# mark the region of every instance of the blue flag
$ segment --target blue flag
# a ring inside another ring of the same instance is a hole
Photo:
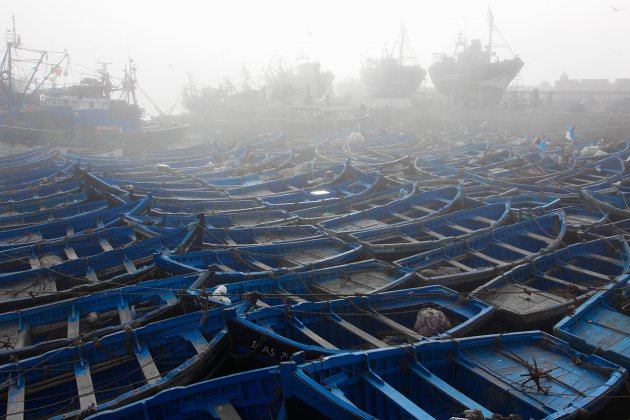
[[[566,134],[565,136],[567,140],[574,142],[577,140],[577,137],[574,132],[575,124],[567,129]]]

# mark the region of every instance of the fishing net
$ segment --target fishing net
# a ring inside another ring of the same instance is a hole
[[[425,337],[431,337],[447,330],[451,327],[451,323],[444,313],[438,309],[430,308],[421,309],[417,314],[415,324],[413,330]]]
[[[429,277],[437,277],[451,275],[456,274],[461,272],[460,268],[454,267],[437,267],[439,268],[421,270],[420,273],[422,276]]]
[[[57,255],[50,254],[48,255],[44,255],[39,257],[39,260],[42,267],[48,267],[63,263],[64,259],[61,257]]]

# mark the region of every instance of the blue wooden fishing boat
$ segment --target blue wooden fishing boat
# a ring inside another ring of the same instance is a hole
[[[142,241],[168,232],[164,230],[157,232],[136,224],[129,226],[121,226],[79,234],[74,236],[40,242],[35,244],[22,246],[3,250],[0,254],[0,275],[8,273],[42,268],[60,264],[67,261],[85,258],[115,249],[127,248]]]
[[[357,232],[370,230],[383,227],[399,225],[413,221],[422,220],[445,213],[455,207],[462,197],[462,187],[446,187],[440,189],[414,194],[404,198],[393,201],[387,204],[321,222],[317,225],[331,234],[341,237]]]
[[[349,350],[380,348],[423,340],[462,336],[472,332],[492,316],[493,309],[479,300],[473,299],[462,301],[458,293],[442,286],[428,286],[422,288],[398,290],[367,296],[358,296],[322,302],[304,302],[293,305],[264,308],[238,316],[236,309],[226,310],[227,325],[233,347],[239,358],[252,358],[263,364],[273,364],[289,360],[291,354],[303,350],[308,360],[326,355],[342,353]],[[425,326],[423,317],[428,317]]]
[[[491,178],[474,173],[466,170],[463,175],[465,178],[490,185],[494,184],[518,189],[524,191],[548,194],[554,196],[571,196],[576,194],[583,188],[604,188],[621,179],[625,169],[623,161],[618,157],[611,157],[595,162],[588,162],[584,166],[561,172],[553,176],[540,179],[533,183],[529,184],[518,178],[514,180],[508,180],[497,178]]]
[[[142,191],[137,195],[142,196],[150,194],[159,197],[163,202],[169,199],[172,201],[207,201],[219,199],[226,197],[225,193],[207,188],[174,189],[155,187],[145,191]],[[135,195],[135,190],[131,189],[131,190]]]
[[[151,199],[150,195],[141,200],[129,202],[121,205],[81,215],[70,217],[56,221],[38,224],[0,231],[0,249],[4,250],[36,243],[46,240],[52,240],[60,238],[68,238],[85,231],[90,230],[98,230],[113,226],[120,222],[120,219],[123,214],[141,214],[148,209]]]
[[[590,161],[568,173],[547,180],[541,181],[541,183],[554,182],[573,189],[577,192],[579,189],[587,187],[595,188],[608,186],[612,183],[621,180],[625,170],[625,165],[623,160],[617,156],[611,156],[595,161]]]
[[[191,146],[190,146],[180,147],[164,150],[146,152],[142,155],[147,160],[158,163],[163,161],[186,160],[193,156],[209,156],[223,152],[217,143],[206,142]]]
[[[338,164],[332,166],[320,169],[311,168],[307,172],[290,177],[278,180],[274,180],[254,185],[227,189],[226,191],[231,197],[238,198],[247,198],[264,197],[299,190],[313,186],[323,185],[334,182],[339,178],[343,176],[344,171],[350,166],[346,164]]]
[[[50,166],[53,160],[57,157],[58,151],[54,148],[47,148],[45,149],[41,149],[39,154],[29,156],[25,154],[17,157],[7,157],[11,160],[0,166],[0,174],[10,172],[17,172],[26,171],[30,169],[36,169],[45,166]]]
[[[44,145],[38,146],[22,152],[0,157],[0,167],[5,168],[6,166],[10,168],[19,163],[38,159],[43,156],[50,152],[52,146]]]
[[[328,418],[416,418],[425,419],[474,418],[492,418],[496,415],[507,417],[514,415],[520,418],[553,419],[576,418],[583,414],[594,415],[618,392],[625,380],[626,370],[597,356],[582,354],[573,350],[564,342],[542,332],[534,331],[423,342],[410,346],[404,346],[338,355],[302,365],[287,362],[281,366],[284,391],[290,388],[290,394],[282,393],[285,398],[296,397],[315,407]]]
[[[612,283],[595,294],[575,310],[566,316],[554,326],[554,334],[567,342],[574,348],[584,352],[593,353],[624,367],[630,370],[630,297],[628,289],[629,276],[625,275],[616,282]]]
[[[226,198],[219,198],[212,200],[198,201],[200,200],[181,200],[165,198],[166,199],[154,198],[152,202],[152,209],[159,213],[211,213],[237,211],[245,209],[260,210],[264,210],[259,201],[251,199],[246,200],[242,200]]]
[[[6,171],[3,174],[0,169],[0,190],[4,192],[15,190],[31,188],[37,187],[44,184],[49,184],[67,177],[68,173],[66,173],[67,165],[63,162],[53,162],[41,168],[31,168],[20,171]]]
[[[137,328],[152,322],[183,314],[178,292],[189,287],[201,277],[206,277],[207,273],[178,276],[140,282],[139,284],[86,295],[79,294],[63,301],[23,309],[0,314],[0,332],[6,339],[4,347],[0,349],[0,365],[46,352],[51,349],[73,345],[78,340],[85,342],[122,330],[126,326]]]
[[[104,182],[112,185],[123,186],[125,189],[139,193],[144,193],[151,192],[155,190],[165,191],[169,190],[176,191],[184,196],[196,191],[209,191],[209,186],[205,182],[199,179],[183,179],[179,176],[161,176],[152,180],[142,177],[141,180],[128,178],[115,178],[99,175],[100,179]]]
[[[613,397],[623,383],[626,370],[598,357],[581,354],[569,348],[566,343],[540,332],[528,332],[420,343],[415,345],[343,354],[300,365],[293,361],[283,363],[279,367],[265,368],[164,391],[154,397],[96,415],[94,419],[152,419],[210,417],[281,419],[299,416],[341,419],[409,418],[423,419],[490,418],[495,416],[549,419],[573,418],[585,413],[596,414],[609,397]]]
[[[0,215],[6,216],[11,215],[16,215],[50,209],[50,210],[67,205],[84,203],[88,200],[87,193],[84,191],[73,193],[61,194],[54,196],[31,200],[27,200],[23,202],[5,202],[0,205]]]
[[[485,149],[477,152],[475,156],[466,155],[459,157],[451,157],[447,155],[442,157],[430,156],[418,156],[414,162],[414,166],[417,174],[427,177],[443,178],[456,177],[463,171],[470,171],[480,173],[484,173],[490,169],[511,163],[513,159],[513,153],[508,149],[493,150],[489,149]]]
[[[95,201],[91,201],[86,203],[70,204],[52,209],[45,209],[26,213],[11,215],[0,216],[0,230],[22,227],[39,223],[51,222],[57,220],[61,220],[66,218],[84,215],[88,215],[108,208],[108,203],[102,199]]]
[[[373,154],[377,152],[383,153],[404,150],[408,150],[416,145],[419,140],[415,133],[405,133],[397,131],[393,131],[389,130],[381,130],[375,133],[367,133],[361,129],[363,141],[353,141],[352,136],[346,136],[343,145],[343,150],[361,156]]]
[[[625,219],[614,222],[610,222],[586,227],[578,233],[578,237],[582,240],[590,240],[620,235],[624,237],[626,241],[630,240],[630,219]]]
[[[299,160],[293,150],[279,152],[267,152],[263,155],[256,156],[248,153],[247,162],[241,165],[236,165],[230,168],[215,168],[209,171],[189,170],[188,171],[178,170],[179,173],[187,173],[194,174],[195,177],[202,179],[210,185],[218,189],[226,189],[257,184],[280,178],[288,172],[293,173],[299,173],[299,164],[293,163],[293,159]]]
[[[257,278],[246,273],[214,271],[210,274],[201,278],[192,285],[188,293],[192,295],[199,295],[201,290],[205,290],[207,295],[217,294],[221,300],[228,299],[232,302],[248,301],[250,305],[262,307],[302,302],[308,300],[316,301],[351,295],[369,295],[412,286],[417,278],[412,270],[394,266],[382,261],[371,259],[312,270],[293,272],[271,277]],[[222,286],[226,289],[222,292],[217,289]]]
[[[387,204],[393,200],[407,196],[415,191],[415,186],[410,183],[401,184],[396,182],[393,182],[386,178],[382,178],[382,184],[377,188],[367,193],[344,198],[341,202],[337,202],[293,211],[291,213],[298,217],[300,223],[313,224],[352,213],[369,209]]]
[[[509,200],[511,204],[511,209],[516,216],[521,219],[530,218],[534,216],[538,216],[544,213],[548,212],[561,206],[561,199],[557,197],[544,195],[545,194],[518,194],[516,195],[508,195],[497,197],[491,197],[483,199],[484,202],[491,203],[496,203]]]
[[[91,196],[96,197],[103,197],[109,194],[124,198],[132,196],[133,188],[128,188],[123,185],[117,185],[107,182],[100,177],[83,169],[77,168],[77,175],[84,186]],[[154,188],[151,193],[139,194],[141,196],[149,196],[154,194],[163,201],[169,198],[176,201],[187,200],[206,201],[218,198],[225,197],[225,195],[218,191],[212,191],[208,188],[181,191],[161,188]]]
[[[482,142],[480,143],[476,143],[464,144],[464,145],[452,143],[450,147],[444,147],[437,153],[432,153],[430,152],[419,155],[418,157],[427,159],[444,158],[444,163],[448,165],[451,162],[460,162],[477,157],[489,148],[488,142]]]
[[[592,188],[584,188],[580,190],[580,196],[584,201],[585,205],[596,210],[604,212],[621,219],[625,219],[630,218],[630,206],[628,206],[630,199],[624,192],[619,191],[599,190]]]
[[[382,181],[381,176],[368,174],[353,168],[353,170],[344,172],[344,177],[333,183],[303,189],[299,191],[262,197],[260,200],[265,207],[272,209],[282,209],[290,211],[340,202],[352,197],[364,197],[371,192],[377,189]]]
[[[576,159],[570,158],[565,162],[561,162],[553,156],[549,155],[545,155],[537,152],[523,153],[519,158],[512,161],[505,165],[493,168],[484,174],[480,174],[492,179],[501,180],[505,182],[509,182],[533,185],[539,182],[572,173],[577,163]]]
[[[474,290],[471,295],[490,303],[497,308],[502,320],[520,327],[534,325],[543,325],[551,320],[555,322],[560,317],[572,310],[602,288],[616,281],[630,266],[630,250],[622,237],[612,237],[573,245],[548,254],[542,255],[499,276]]]
[[[442,248],[422,253],[395,261],[395,264],[416,270],[423,284],[440,284],[453,288],[471,290],[481,281],[495,276],[538,255],[549,252],[559,247],[562,242],[566,229],[565,215],[561,210],[529,220],[501,227],[465,240],[448,245]]]
[[[355,163],[375,163],[374,159],[370,157],[363,159],[359,156],[350,152],[344,150],[341,140],[337,142],[326,141],[320,142],[314,146],[314,150],[316,158],[319,162],[332,163],[337,163],[347,161],[352,161]]]
[[[47,182],[37,186],[5,191],[0,192],[0,202],[6,203],[10,202],[12,203],[25,202],[28,200],[40,200],[44,198],[71,193],[75,193],[80,191],[80,186],[76,180],[71,176],[67,176],[53,181],[49,183]]]
[[[608,214],[599,210],[589,209],[581,205],[574,205],[566,207],[562,207],[566,217],[567,227],[568,232],[576,234],[587,229],[599,226],[607,222],[609,218]],[[607,236],[613,236],[617,234],[608,234]]]
[[[323,237],[323,233],[314,226],[306,225],[296,225],[294,226],[278,226],[262,227],[240,228],[221,228],[205,227],[200,233],[200,247],[207,249],[219,249],[231,247],[239,247],[257,245],[267,245],[308,240]]]
[[[410,154],[414,154],[423,149],[417,147],[420,143],[415,135],[405,135],[401,136],[397,134],[399,138],[404,140],[395,144],[389,143],[386,141],[382,143],[369,141],[369,144],[361,140],[360,134],[355,132],[346,137],[343,142],[336,142],[320,143],[315,146],[315,155],[319,161],[330,162],[348,160],[362,168],[383,169],[401,165],[413,172],[412,162],[410,158]]]
[[[296,398],[284,397],[279,374],[279,366],[249,371],[202,382],[187,386],[177,387],[162,391],[154,397],[150,397],[117,409],[107,410],[89,417],[91,419],[160,419],[225,418],[229,416],[233,418],[272,420],[286,419],[288,415],[307,415],[309,407]],[[322,416],[315,407],[310,409]]]
[[[130,328],[89,342],[50,351],[41,355],[1,366],[0,371],[1,390],[4,397],[0,405],[0,415],[10,418],[35,418],[44,417],[56,419],[82,417],[107,409],[123,405],[176,385],[184,385],[213,375],[221,366],[227,355],[227,339],[221,308],[204,312],[193,313],[150,324],[137,329]]]
[[[510,214],[510,199],[504,202],[458,211],[426,220],[417,222],[413,221],[406,224],[354,233],[349,236],[351,240],[361,243],[369,254],[377,258],[389,260],[399,259],[409,255],[442,247],[448,243],[472,237],[495,228],[506,222]]]
[[[560,183],[550,182],[546,182],[530,184],[521,183],[517,181],[504,181],[500,179],[496,179],[470,172],[464,172],[461,176],[463,179],[486,185],[489,187],[502,187],[510,189],[516,189],[525,193],[531,193],[544,194],[549,196],[562,197],[572,197],[576,196],[578,190],[564,186]]]
[[[73,259],[45,267],[34,268],[30,270],[0,275],[0,311],[12,310],[69,298],[80,293],[87,293],[137,282],[154,269],[154,254],[159,254],[184,251],[189,243],[196,237],[198,226],[194,224],[187,227],[176,230],[142,241],[127,248],[115,249],[80,259]]]
[[[264,277],[290,271],[301,271],[335,265],[356,260],[362,256],[362,247],[358,244],[348,244],[340,240],[331,238],[318,238],[309,240],[268,245],[258,245],[221,250],[201,251],[169,256],[162,255],[156,256],[156,264],[175,273],[184,273],[192,271],[204,271],[211,266],[222,271],[231,271],[249,273],[253,276]]]
[[[581,151],[588,146],[595,146],[597,151],[604,152],[604,157],[620,157],[621,159],[625,159],[629,156],[630,150],[630,141],[626,139],[622,140],[616,140],[608,138],[610,139],[598,139],[585,142],[581,145]],[[602,156],[598,154],[594,155],[586,154],[582,157],[581,154],[575,158],[582,161],[595,160],[601,159]]]
[[[239,211],[228,211],[211,214],[199,213],[201,214],[185,213],[165,213],[157,210],[151,211],[149,215],[139,216],[125,215],[123,218],[128,221],[144,224],[150,227],[156,226],[161,227],[179,227],[187,225],[203,217],[203,223],[209,227],[218,228],[237,228],[271,226],[283,226],[295,224],[298,220],[297,216],[283,210],[261,210],[243,209]]]

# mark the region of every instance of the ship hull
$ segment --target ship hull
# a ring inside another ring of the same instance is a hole
[[[145,128],[139,130],[126,132],[110,131],[63,130],[38,129],[7,125],[0,125],[0,140],[13,143],[32,144],[48,144],[56,146],[109,147],[122,147],[130,153],[151,151],[161,149],[169,145],[181,142],[189,125],[180,125]]]
[[[453,105],[474,106],[474,105],[491,106],[499,103],[507,87],[525,63],[517,57],[513,59],[490,63],[471,64],[465,66],[453,61],[448,61],[437,63],[428,68],[432,81],[437,90],[450,97]]]
[[[407,97],[412,96],[426,76],[426,70],[418,66],[397,66],[386,67],[366,68],[361,71],[361,79],[369,96],[374,98],[395,97]]]

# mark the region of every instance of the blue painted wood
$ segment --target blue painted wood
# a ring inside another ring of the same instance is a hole
[[[420,343],[400,348],[389,348],[341,355],[294,367],[289,380],[282,383],[291,383],[293,395],[299,395],[306,400],[320,402],[329,417],[343,410],[354,412],[360,418],[375,417],[384,418],[399,415],[401,408],[413,404],[433,418],[447,418],[466,409],[479,408],[485,416],[515,414],[525,418],[556,419],[576,416],[583,411],[594,414],[621,388],[626,374],[625,369],[595,356],[581,354],[573,350],[564,342],[542,332],[534,331]],[[533,379],[535,372],[540,374],[539,387]]]
[[[602,211],[623,219],[630,218],[630,209],[628,205],[629,197],[627,197],[625,193],[621,191],[616,192],[600,191],[594,188],[584,188],[580,190],[581,196],[585,202],[586,205],[595,210]]]
[[[608,213],[603,212],[599,210],[589,209],[580,205],[574,205],[576,206],[561,207],[565,213],[567,224],[567,230],[575,232],[580,232],[586,229],[595,227],[606,223],[609,217]],[[610,237],[615,235],[606,235]]]
[[[614,282],[630,268],[630,249],[622,237],[611,237],[592,241],[575,244],[548,254],[542,255],[499,276],[474,290],[471,295],[481,299],[496,307],[503,320],[519,327],[544,324],[556,320],[572,310],[602,288]]]
[[[204,274],[191,274],[141,282],[136,285],[119,288],[83,296],[79,295],[63,301],[23,309],[0,314],[0,330],[7,334],[8,345],[0,350],[0,365],[11,362],[16,358],[21,359],[40,354],[52,349],[72,345],[78,338],[85,342],[120,330],[126,325],[137,328],[150,322],[180,314],[178,291],[189,287]],[[19,346],[17,333],[20,328],[26,328],[28,332],[28,340]],[[122,320],[120,307],[128,308],[129,320]]]
[[[314,226],[306,225],[298,225],[294,226],[278,226],[262,227],[240,228],[220,228],[206,227],[200,232],[202,244],[200,246],[210,249],[218,249],[232,247],[238,247],[256,245],[267,245],[307,240],[323,237],[323,233]]]
[[[2,231],[0,231],[0,249],[9,249],[18,246],[22,246],[39,242],[43,240],[48,240],[67,237],[69,232],[76,234],[90,229],[95,230],[102,229],[113,226],[120,222],[120,217],[124,214],[142,214],[150,206],[151,196],[149,196],[137,201],[132,201],[122,205],[102,210],[85,215],[80,215],[66,218],[61,220],[28,226]]]
[[[548,196],[541,194],[519,194],[517,195],[512,195],[487,198],[482,201],[489,203],[496,203],[508,200],[511,202],[511,209],[517,216],[522,218],[538,216],[544,213],[560,207],[561,203],[560,197]]]
[[[232,407],[240,418],[248,419],[281,420],[286,419],[286,408],[283,401],[291,396],[283,397],[283,393],[278,392],[280,384],[279,367],[273,367],[227,376],[219,379],[206,381],[192,385],[172,388],[161,392],[157,395],[117,409],[106,410],[89,418],[108,419],[160,419],[223,418],[228,418],[232,413]],[[305,416],[305,404],[299,404],[291,414]],[[311,407],[312,411],[318,407]]]
[[[44,198],[57,196],[68,193],[74,193],[79,192],[80,188],[76,180],[69,176],[67,176],[48,183],[33,187],[22,188],[18,189],[0,192],[0,200],[3,204],[14,203],[24,203]]]
[[[211,266],[222,271],[233,271],[252,274],[252,276],[265,277],[271,274],[279,274],[290,271],[301,271],[349,262],[358,259],[362,253],[362,247],[358,244],[348,244],[340,240],[331,238],[320,238],[295,242],[243,247],[225,250],[189,252],[181,255],[157,256],[155,261],[158,265],[177,272],[204,271]]]
[[[225,198],[219,198],[212,200],[201,201],[195,200],[185,200],[162,198],[153,199],[152,209],[162,213],[210,213],[241,210],[244,209],[263,209],[258,200],[240,200]]]
[[[102,200],[83,203],[71,203],[64,206],[59,206],[52,209],[37,210],[31,212],[4,216],[0,216],[0,229],[6,229],[17,228],[29,225],[40,223],[50,222],[76,216],[85,215],[103,210],[108,207],[108,203]]]
[[[338,179],[333,182],[292,192],[262,197],[260,200],[265,207],[272,209],[282,209],[290,211],[340,202],[347,198],[359,196],[364,196],[377,188],[381,180],[380,176],[365,173],[349,166]]]
[[[300,272],[294,272],[272,277],[256,278],[259,276],[244,273],[216,271],[195,283],[187,293],[198,296],[200,290],[205,290],[210,295],[222,284],[226,289],[225,295],[233,302],[255,298],[257,306],[261,306],[261,302],[267,305],[280,305],[302,299],[315,301],[350,295],[373,294],[395,289],[406,288],[412,285],[417,278],[412,270],[394,266],[379,260],[366,260],[346,263],[334,266]]]
[[[478,235],[500,226],[507,221],[510,211],[510,199],[499,203],[470,209],[466,209],[426,220],[414,221],[394,226],[354,233],[349,236],[350,240],[362,243],[367,252],[374,257],[389,260],[399,259],[412,254],[442,247],[449,243]]]
[[[264,364],[272,364],[289,360],[290,355],[298,351],[304,351],[308,360],[325,355],[342,353],[349,350],[379,348],[422,340],[461,336],[472,332],[489,319],[494,309],[477,299],[461,301],[459,293],[440,286],[428,286],[422,288],[398,290],[368,296],[352,297],[322,302],[304,302],[290,306],[281,306],[265,308],[239,316],[231,312],[227,323],[235,352]],[[433,336],[425,337],[413,329],[418,311],[427,308],[439,309],[450,320],[450,326],[435,332]]]
[[[228,228],[270,226],[289,225],[297,223],[298,217],[284,210],[266,210],[244,209],[240,211],[229,211],[217,213],[203,214],[205,224],[212,228]],[[199,215],[195,213],[165,213],[158,211],[152,211],[150,215],[142,216],[135,216],[125,215],[123,219],[134,222],[147,225],[151,229],[155,226],[160,228],[167,227],[171,228],[185,226],[198,220]]]
[[[87,201],[87,195],[84,191],[80,192],[55,195],[51,197],[46,197],[38,199],[27,200],[23,202],[8,202],[0,205],[0,214],[20,214],[33,212],[45,209],[51,209],[68,204],[75,204],[82,203]]]
[[[198,228],[195,224],[139,242],[126,248],[120,248],[79,259],[71,259],[56,265],[7,274],[0,276],[0,311],[12,310],[69,298],[79,293],[87,293],[124,285],[135,281],[155,268],[154,263],[155,255],[183,251],[195,237]]]
[[[415,194],[401,199],[395,200],[387,204],[336,218],[320,222],[319,226],[329,233],[342,237],[356,232],[391,226],[400,225],[415,220],[425,219],[442,214],[453,208],[458,202],[462,195],[462,187],[447,187],[439,189]]]
[[[346,169],[346,164],[338,164],[333,166],[321,169],[311,169],[309,172],[278,180],[274,180],[255,185],[227,189],[226,191],[230,196],[236,198],[251,198],[260,197],[289,192],[295,189],[302,189],[311,186],[334,182],[341,177]]]
[[[157,236],[157,233],[138,225],[109,228],[94,232],[80,233],[72,237],[46,241],[30,245],[21,246],[4,250],[0,254],[0,274],[23,271],[54,265],[74,259],[84,258],[110,250],[130,246],[140,241]],[[162,231],[158,233],[167,233]]]
[[[562,211],[541,215],[534,219],[500,227],[490,232],[483,233],[463,241],[450,244],[441,249],[426,252],[395,261],[395,264],[416,270],[424,284],[440,284],[450,287],[471,290],[478,285],[480,281],[490,278],[539,255],[554,250],[560,246],[566,230],[565,216]]]
[[[344,198],[341,202],[337,202],[293,211],[291,212],[298,217],[301,223],[316,223],[355,212],[360,211],[387,204],[392,201],[410,194],[414,191],[414,186],[410,183],[406,183],[402,185],[385,181],[385,178],[381,178],[382,180],[378,188],[365,194],[360,194]]]
[[[629,276],[625,275],[617,282],[613,282],[603,290],[596,293],[573,312],[568,314],[554,326],[554,334],[567,342],[574,348],[584,352],[593,353],[622,366],[629,370],[630,366],[630,310],[628,284]]]
[[[49,351],[39,356],[0,366],[0,377],[3,382],[10,383],[23,379],[26,387],[24,407],[30,417],[65,418],[88,414],[114,407],[151,395],[157,391],[171,386],[189,384],[218,369],[224,356],[227,340],[221,308],[205,312],[197,312],[158,322],[136,329],[130,328],[87,343]],[[78,378],[75,378],[75,366],[77,362],[87,370],[87,375],[91,380],[97,406],[81,406],[79,397],[86,389],[77,390]],[[0,401],[0,415],[5,415],[9,401]],[[54,369],[46,368],[53,365]]]

